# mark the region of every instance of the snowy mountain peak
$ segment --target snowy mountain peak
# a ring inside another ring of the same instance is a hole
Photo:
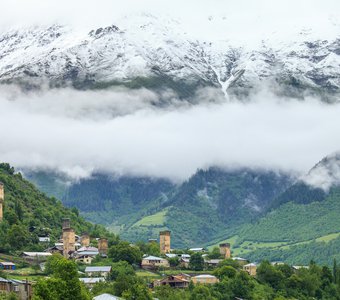
[[[194,88],[201,86],[212,86],[221,88],[223,93],[246,93],[264,83],[281,93],[285,93],[287,85],[299,96],[306,91],[324,95],[336,102],[340,87],[340,35],[330,40],[315,39],[313,32],[304,31],[290,40],[280,39],[280,35],[276,32],[260,41],[257,46],[237,43],[226,36],[224,40],[212,38],[209,42],[204,36],[200,39],[184,30],[180,21],[171,19],[162,20],[156,16],[142,14],[137,17],[120,19],[114,24],[84,32],[72,28],[59,25],[29,28],[0,34],[0,82],[27,82],[39,85],[43,81],[60,85],[67,83],[78,84],[82,87],[93,84],[114,82],[116,84],[134,81],[139,78],[144,78],[142,85],[178,88],[184,90],[183,86]],[[216,20],[212,16],[208,21],[213,24],[227,22],[224,18]]]

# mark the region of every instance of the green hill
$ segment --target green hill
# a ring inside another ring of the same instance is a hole
[[[233,248],[235,254],[244,256],[252,260],[260,260],[264,259],[275,260],[282,260],[289,263],[302,264],[306,264],[311,260],[325,264],[331,264],[334,258],[340,259],[340,187],[334,185],[328,192],[310,187],[309,187],[300,182],[295,185],[279,196],[277,202],[283,203],[257,220],[244,225],[237,232],[232,241]]]
[[[95,236],[104,234],[108,234],[104,227],[92,224],[84,220],[79,214],[78,210],[74,208],[72,209],[65,208],[61,202],[55,198],[47,196],[41,192],[32,184],[23,178],[20,173],[15,173],[15,170],[7,164],[0,163],[0,180],[4,185],[5,192],[4,213],[4,219],[0,224],[0,252],[8,253],[17,250],[42,250],[45,246],[39,245],[38,236],[44,236],[49,235],[52,241],[57,240],[61,233],[62,218],[70,218],[73,228],[79,233],[86,231]]]

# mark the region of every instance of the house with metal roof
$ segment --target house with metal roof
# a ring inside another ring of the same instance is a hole
[[[52,255],[51,253],[47,252],[23,252],[21,256],[25,259],[29,261],[38,260],[40,261],[45,260],[50,256]]]
[[[148,256],[143,258],[141,263],[141,267],[145,269],[155,269],[159,267],[168,267],[170,266],[168,260],[166,260],[166,259],[154,256]]]
[[[105,281],[105,278],[103,277],[91,277],[89,278],[79,278],[80,281],[84,283],[87,287],[91,289],[95,284],[101,282]]]
[[[100,295],[99,295],[93,298],[93,300],[120,300],[121,298],[114,296],[110,294],[105,293]]]
[[[250,263],[248,264],[247,264],[243,266],[243,270],[247,272],[248,274],[252,276],[256,276],[257,270],[257,265],[254,263]]]
[[[196,252],[204,252],[205,250],[205,248],[201,247],[199,248],[190,248],[189,251]]]
[[[111,271],[112,267],[110,266],[88,266],[90,267],[86,267],[85,272],[89,277],[98,276],[105,277],[109,276],[108,275]]]
[[[12,279],[8,279],[2,278],[0,276],[0,294],[4,294],[15,293],[20,300],[27,300],[31,299],[32,295],[32,287],[30,282]]]
[[[14,270],[16,269],[16,265],[14,263],[10,262],[0,262],[0,269],[5,270]]]
[[[153,286],[155,287],[165,285],[167,285],[174,288],[185,288],[189,287],[190,279],[186,278],[180,274],[178,275],[170,275],[160,280],[156,280],[153,282]]]
[[[223,260],[221,259],[207,259],[206,261],[205,259],[205,264],[209,267],[214,267],[218,266],[218,264]]]

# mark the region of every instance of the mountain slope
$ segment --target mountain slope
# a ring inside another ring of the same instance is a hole
[[[301,97],[304,91],[323,96],[325,100],[334,101],[340,87],[339,71],[340,59],[340,44],[339,36],[330,37],[329,40],[321,40],[310,32],[305,31],[283,43],[277,36],[270,36],[257,45],[238,45],[229,40],[213,40],[200,39],[183,30],[183,26],[178,20],[166,19],[150,15],[132,16],[127,19],[117,20],[117,24],[103,28],[98,28],[85,33],[70,28],[58,25],[22,29],[0,34],[0,82],[20,82],[28,87],[40,86],[45,82],[58,87],[69,83],[79,88],[104,88],[116,85],[125,85],[133,88],[142,86],[156,90],[170,88],[175,89],[182,97],[190,97],[198,87],[209,86],[219,87],[223,93],[243,95],[258,87],[261,81],[276,92]],[[339,28],[335,23],[333,28]]]
[[[63,198],[64,205],[77,207],[83,216],[90,220],[106,225],[126,239],[134,241],[157,237],[160,230],[169,229],[173,232],[173,246],[180,247],[200,245],[220,236],[225,236],[235,231],[241,224],[257,218],[267,211],[272,200],[292,184],[294,179],[286,175],[269,171],[244,169],[232,170],[224,170],[217,168],[211,168],[207,170],[200,170],[187,181],[179,185],[175,185],[165,180],[146,178],[113,177],[108,175],[98,174],[88,179],[84,179],[68,187]],[[45,181],[40,181],[40,186],[45,187],[47,186]]]
[[[59,239],[61,232],[61,226],[63,218],[70,218],[73,228],[80,233],[85,231],[95,235],[108,234],[103,227],[91,224],[78,215],[77,209],[68,209],[63,206],[61,202],[54,198],[50,198],[41,192],[34,186],[23,178],[20,173],[15,173],[13,168],[6,164],[0,164],[0,180],[4,185],[5,191],[4,214],[4,220],[0,225],[0,251],[5,252],[25,249],[26,251],[35,249],[42,250],[41,245],[38,245],[38,236],[44,236],[49,235],[52,241]]]
[[[312,259],[321,263],[330,263],[335,258],[339,258],[338,252],[340,240],[340,199],[339,172],[340,158],[338,153],[325,158],[313,167],[308,174],[282,194],[272,203],[271,211],[255,221],[245,225],[236,233],[237,236],[234,240],[234,248],[247,257],[257,260],[265,258],[273,260],[285,260],[292,263],[306,264]]]

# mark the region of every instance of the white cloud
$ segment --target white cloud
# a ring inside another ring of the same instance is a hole
[[[327,192],[332,186],[340,184],[340,153],[335,153],[328,156],[317,164],[313,169],[311,169],[309,173],[302,177],[302,180],[309,185],[316,188],[320,188]]]
[[[70,90],[48,91],[40,94],[24,95],[17,92],[15,96],[7,90],[0,92],[0,129],[0,159],[19,167],[42,168],[50,168],[66,172],[74,177],[85,176],[96,170],[122,174],[144,175],[170,178],[174,180],[183,180],[200,168],[215,165],[227,167],[244,166],[267,168],[305,172],[324,156],[340,148],[340,141],[336,139],[340,126],[339,116],[340,112],[340,104],[327,105],[308,98],[306,102],[294,100],[281,100],[272,95],[264,93],[252,97],[250,103],[226,102],[221,99],[215,103],[199,102],[195,105],[185,104],[181,106],[173,99],[176,104],[165,109],[156,109],[148,103],[157,96],[145,90],[132,92],[120,91],[86,93]],[[122,103],[132,102],[139,104],[127,111]],[[117,117],[112,117],[107,110],[124,112]],[[200,91],[200,99],[205,99],[204,92]],[[144,108],[140,107],[139,103],[143,104]]]

